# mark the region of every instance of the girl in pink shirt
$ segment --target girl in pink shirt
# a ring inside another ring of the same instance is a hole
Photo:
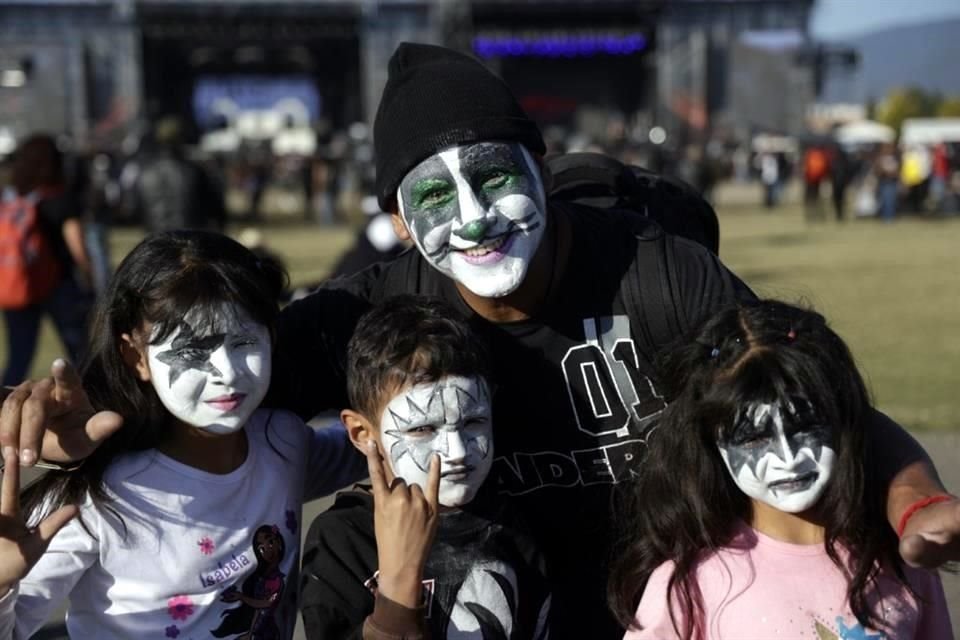
[[[845,344],[817,313],[774,301],[745,302],[704,322],[688,343],[664,355],[659,362],[660,380],[669,402],[628,501],[624,545],[610,582],[611,606],[628,630],[624,639],[668,638],[699,639],[900,639],[945,640],[953,637],[942,588],[937,574],[907,567],[900,560],[897,537],[888,525],[884,511],[884,481],[877,476],[879,452],[868,431],[871,408],[865,385]]]

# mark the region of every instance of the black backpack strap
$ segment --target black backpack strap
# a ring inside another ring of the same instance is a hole
[[[669,248],[666,235],[659,229],[636,234],[637,247],[635,261],[621,279],[620,290],[625,309],[634,323],[642,323],[636,330],[643,331],[653,353],[674,340],[681,332],[680,311],[677,307],[671,286],[668,255]]]

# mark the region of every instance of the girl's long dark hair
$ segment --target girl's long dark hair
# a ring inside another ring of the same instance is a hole
[[[890,570],[906,585],[899,559],[897,540],[885,517],[884,488],[875,469],[876,458],[868,432],[872,410],[867,390],[848,348],[818,313],[776,301],[743,302],[708,319],[673,348],[665,350],[657,362],[658,380],[669,404],[649,442],[649,449],[636,478],[621,495],[620,542],[609,584],[609,604],[623,626],[635,625],[635,611],[652,572],[666,560],[676,566],[667,586],[671,620],[678,633],[686,639],[706,637],[704,603],[696,582],[697,562],[733,541],[740,521],[751,522],[751,502],[733,481],[717,449],[717,438],[732,426],[738,409],[754,402],[788,402],[799,394],[810,400],[820,420],[831,428],[836,460],[832,478],[815,508],[818,520],[825,525],[825,551],[847,577],[849,607],[863,625],[883,626],[882,620],[869,606],[867,596],[880,567]],[[838,553],[837,545],[850,551],[845,562]]]
[[[224,303],[235,304],[247,312],[253,320],[273,330],[279,309],[276,300],[286,284],[286,273],[274,264],[260,263],[252,252],[225,235],[201,231],[173,231],[149,235],[125,257],[94,312],[88,357],[81,369],[83,386],[96,410],[112,410],[124,417],[124,425],[96,449],[78,470],[70,472],[50,472],[23,492],[22,501],[25,513],[41,514],[66,504],[82,504],[88,494],[96,505],[109,508],[110,501],[103,485],[103,474],[111,462],[122,453],[156,448],[168,436],[169,415],[150,383],[141,381],[126,363],[121,354],[121,334],[138,335],[146,322],[153,325],[152,343],[163,342],[190,313],[199,318],[199,329],[213,328],[218,307]]]

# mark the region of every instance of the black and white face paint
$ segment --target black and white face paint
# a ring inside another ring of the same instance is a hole
[[[148,344],[147,355],[152,384],[162,403],[173,416],[185,424],[219,434],[230,433],[242,428],[251,414],[260,404],[269,386],[271,370],[271,343],[267,328],[255,322],[240,308],[233,305],[226,305],[217,312],[216,332],[200,334],[195,331],[188,316],[162,344]]]
[[[436,382],[415,385],[404,390],[389,401],[383,412],[380,425],[381,443],[394,475],[402,478],[409,484],[426,485],[431,457],[439,453],[441,464],[439,500],[441,505],[451,507],[464,505],[473,499],[489,472],[493,459],[491,406],[489,392],[485,381],[478,377],[448,376]]]
[[[397,194],[400,211],[421,254],[437,269],[457,281],[477,295],[485,297],[501,297],[514,291],[523,280],[542,239],[545,224],[546,198],[538,166],[528,151],[518,143],[485,142],[470,145],[453,147],[428,158],[416,166],[403,178]]]
[[[718,443],[721,455],[736,483],[750,498],[761,501],[781,511],[792,513],[802,512],[814,506],[823,493],[831,476],[835,462],[835,453],[831,446],[830,429],[821,423],[813,413],[811,404],[805,399],[797,398],[784,407],[779,403],[768,404],[756,403],[750,404],[739,414],[729,435]]]

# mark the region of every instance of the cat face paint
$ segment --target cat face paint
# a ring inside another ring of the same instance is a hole
[[[836,455],[831,446],[830,429],[818,421],[809,402],[800,397],[784,407],[779,403],[768,404],[758,403],[751,404],[738,416],[731,432],[718,443],[721,455],[736,483],[745,494],[784,512],[797,513],[811,508],[822,495],[832,474]]]
[[[409,483],[426,487],[431,456],[438,453],[441,460],[439,498],[440,505],[451,507],[464,505],[473,499],[490,470],[493,459],[491,405],[487,384],[479,377],[448,376],[436,382],[418,384],[403,391],[389,401],[381,416],[380,428],[381,442],[394,475]]]
[[[191,325],[189,315],[162,344],[148,344],[147,355],[152,384],[162,403],[173,416],[185,424],[219,434],[231,433],[243,427],[250,415],[260,404],[268,389],[271,372],[271,344],[267,328],[255,322],[240,308],[232,305],[225,305],[216,313],[216,333],[197,333]]]
[[[397,193],[400,212],[419,251],[435,268],[459,282],[475,294],[485,297],[501,297],[515,290],[523,280],[542,238],[545,225],[546,200],[538,165],[521,144],[492,142],[453,147],[428,158],[415,167],[403,178]]]

